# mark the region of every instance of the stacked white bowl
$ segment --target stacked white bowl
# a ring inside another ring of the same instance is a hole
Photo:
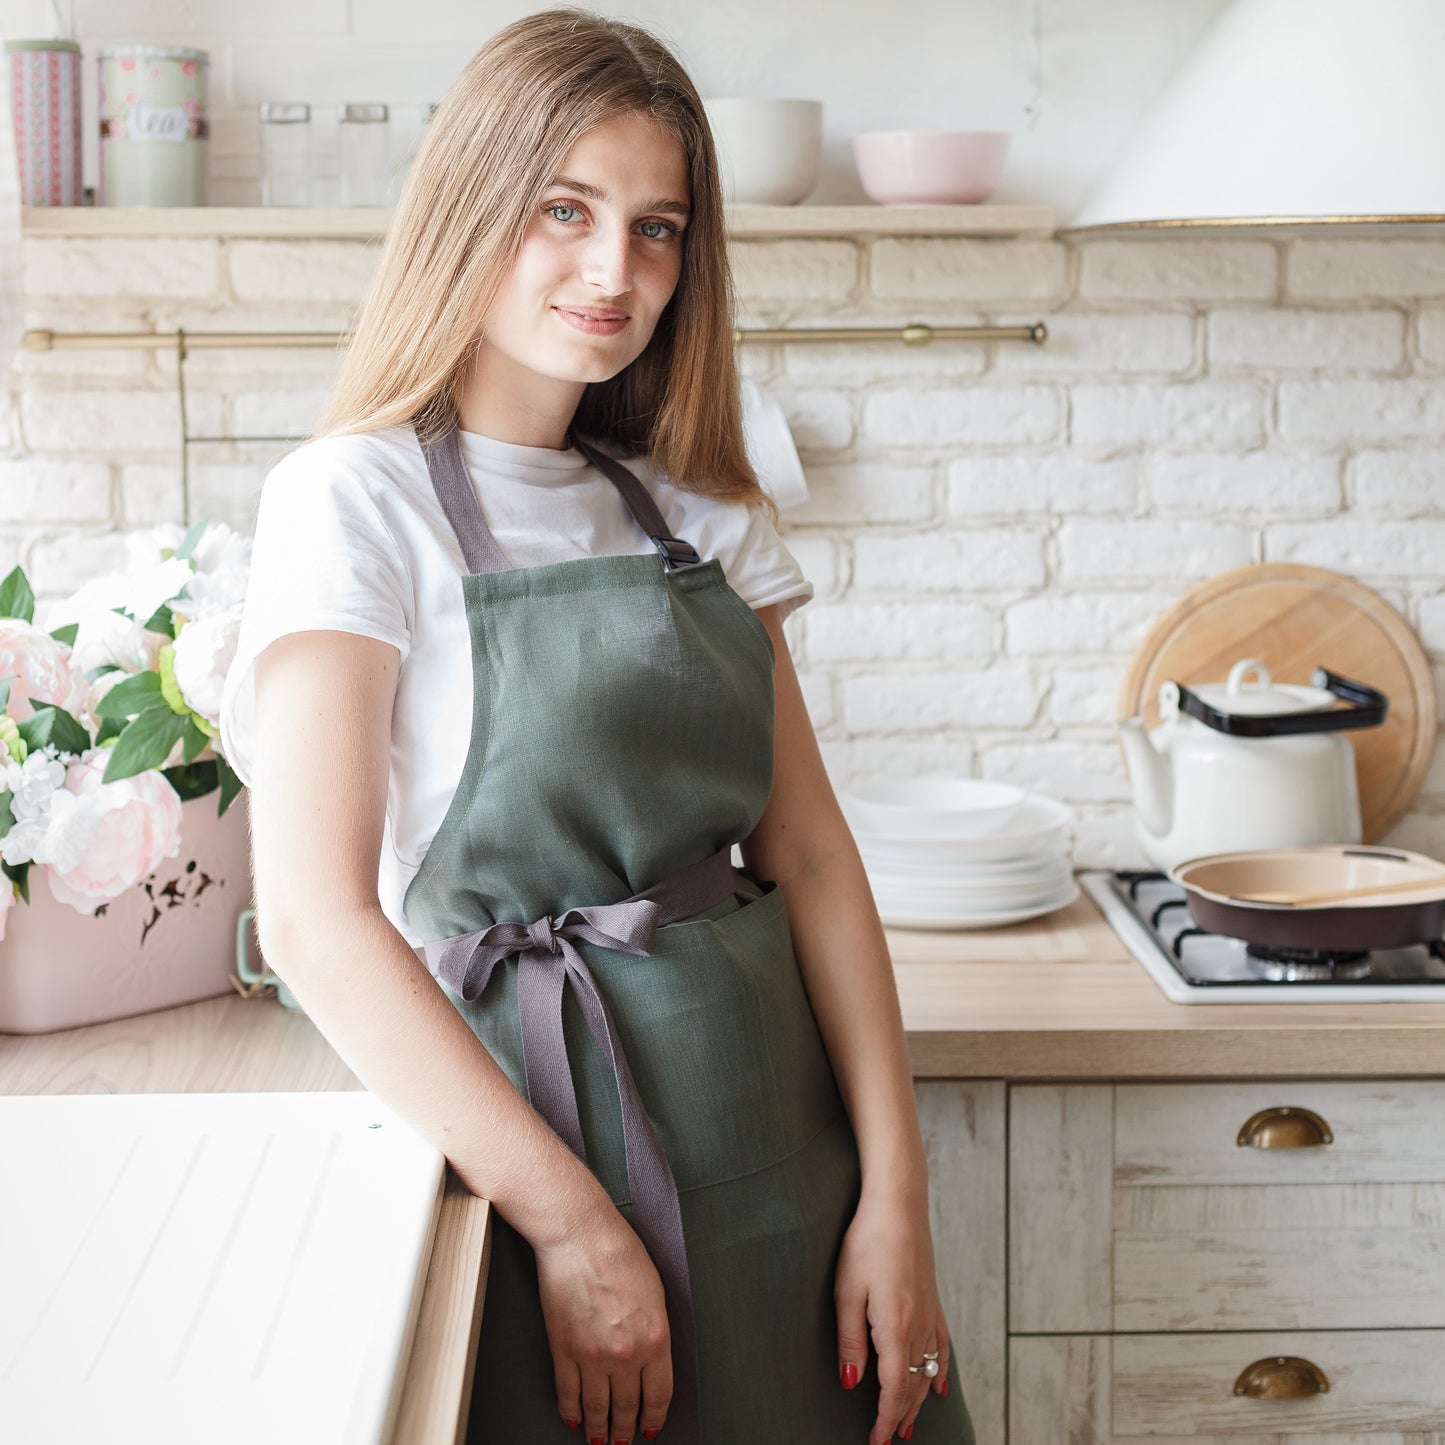
[[[1056,911],[1078,897],[1070,855],[1072,813],[1063,803],[1009,785],[956,777],[922,777],[857,784],[844,793],[841,802],[852,827],[882,920],[891,926],[928,929],[973,929],[1002,926]]]

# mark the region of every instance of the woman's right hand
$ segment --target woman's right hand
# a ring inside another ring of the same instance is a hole
[[[559,1412],[572,1429],[580,1422],[590,1445],[630,1442],[639,1429],[644,1438],[653,1439],[664,1423],[673,1388],[669,1327],[662,1282],[643,1244],[618,1213],[612,1210],[612,1219],[535,1249],[542,1307],[554,1361]]]

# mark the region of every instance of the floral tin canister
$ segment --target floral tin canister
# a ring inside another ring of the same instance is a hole
[[[208,53],[195,49],[141,45],[103,47],[99,54],[99,87],[101,204],[116,206],[196,206],[205,204],[206,143],[209,132],[204,108]]]
[[[73,41],[49,39],[6,42],[21,205],[28,206],[79,206],[82,200],[81,114],[81,47]]]

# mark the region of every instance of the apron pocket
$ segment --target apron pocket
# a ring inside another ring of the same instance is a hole
[[[585,945],[586,958],[605,994],[644,1103],[671,1161],[680,1191],[699,1188],[770,1167],[791,1156],[837,1119],[843,1108],[797,965],[783,899],[776,885],[745,881],[739,905],[659,929],[651,957],[640,958]],[[602,1108],[611,1092],[611,1077],[590,1038],[577,1040],[571,1055],[585,1113],[616,1113]],[[603,1181],[626,1188],[618,1177]]]

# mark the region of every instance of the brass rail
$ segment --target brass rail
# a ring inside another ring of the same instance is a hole
[[[190,448],[193,444],[256,443],[294,443],[305,438],[274,436],[199,436],[189,431],[185,366],[188,356],[195,351],[217,349],[300,348],[335,349],[350,341],[348,332],[194,332],[182,330],[149,332],[57,332],[45,328],[25,331],[21,348],[30,351],[134,349],[176,352],[181,454],[182,522],[190,524]],[[937,341],[1022,341],[1040,346],[1048,337],[1044,323],[1038,322],[1017,326],[931,326],[917,322],[898,327],[780,328],[743,328],[734,331],[736,343],[826,343],[896,341],[915,348]]]
[[[348,332],[61,332],[34,328],[25,332],[22,347],[30,351],[128,349],[168,350],[237,349],[284,347],[311,348],[336,348],[348,342]],[[923,346],[935,341],[1020,341],[1040,345],[1048,338],[1045,324],[1039,322],[1016,326],[932,326],[916,322],[899,327],[741,328],[733,333],[738,343],[785,344],[896,341],[912,346]]]

